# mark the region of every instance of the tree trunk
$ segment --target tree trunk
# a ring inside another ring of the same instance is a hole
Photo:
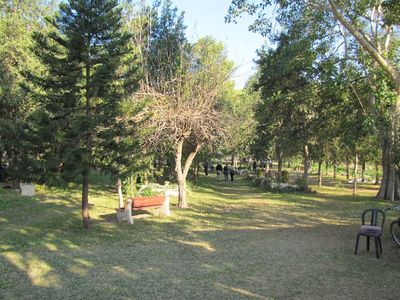
[[[379,168],[379,164],[377,163],[375,163],[375,185],[378,185],[379,183],[379,174],[378,172]]]
[[[161,148],[159,152],[158,163],[156,167],[157,173],[156,171],[157,176],[155,176],[157,179],[158,183],[162,184],[166,179],[166,175],[164,171],[164,163],[165,157],[164,150]]]
[[[136,176],[135,178],[132,176],[130,176],[130,196],[133,197],[134,195],[135,189],[135,185],[137,181],[137,180]]]
[[[304,185],[304,189],[307,193],[309,191],[308,182],[309,173],[308,175],[309,158],[309,155],[308,146],[307,143],[304,147],[303,157],[304,159],[304,171],[303,175]]]
[[[183,177],[178,175],[177,182],[178,180],[178,193],[179,191],[178,206],[180,208],[188,208],[187,199],[186,185],[186,181]]]
[[[283,163],[282,153],[280,151],[278,158],[278,174],[280,175],[282,173],[282,169]]]
[[[384,199],[393,201],[399,199],[400,199],[400,190],[399,192],[400,184],[399,179],[397,173],[398,169],[395,165],[393,161],[393,154],[391,148],[390,141],[386,138],[383,144],[383,157],[382,166],[383,172],[381,186],[376,198],[380,199]]]
[[[337,164],[335,160],[333,167],[333,178],[336,179],[337,171]]]
[[[357,195],[356,194],[357,188],[357,177],[358,161],[358,153],[356,152],[354,161],[353,178],[353,196]]]
[[[321,167],[322,169],[322,163],[323,163],[321,159],[318,163],[318,187],[321,187],[322,185],[322,172]]]
[[[186,185],[186,179],[191,165],[195,156],[201,147],[201,144],[197,144],[194,149],[189,155],[184,165],[184,167],[182,170],[182,156],[184,140],[183,138],[178,140],[176,144],[175,162],[176,166],[175,170],[176,170],[178,185],[179,196],[178,197],[178,208],[188,208],[187,200]]]
[[[86,229],[90,228],[90,220],[88,203],[89,187],[89,170],[85,170],[82,174],[82,213],[83,225]]]
[[[124,202],[122,190],[122,182],[120,178],[118,178],[117,181],[117,190],[119,198],[119,208],[124,208]]]
[[[82,173],[82,213],[83,225],[87,230],[90,226],[90,220],[88,203],[89,187],[89,180],[90,170],[92,162],[92,156],[93,138],[91,128],[85,128],[85,150],[88,157],[88,161],[83,163],[86,164]],[[91,90],[91,66],[87,62],[86,66],[85,99],[86,97],[85,110],[86,119],[90,120],[92,115],[91,100],[92,95]],[[89,38],[87,43],[90,43]]]
[[[365,176],[366,164],[364,159],[362,162],[361,178],[363,183],[365,182]]]
[[[329,163],[327,160],[325,163],[325,176],[328,176],[329,168]]]
[[[345,166],[346,164],[346,180],[348,181],[350,176],[349,175],[349,163],[347,160]]]

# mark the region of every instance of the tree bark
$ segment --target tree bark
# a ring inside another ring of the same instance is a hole
[[[334,162],[333,169],[333,178],[336,179],[337,171],[337,164],[338,163]]]
[[[90,220],[88,203],[89,187],[89,170],[85,170],[82,174],[82,213],[83,225],[86,229],[90,228]]]
[[[364,159],[362,162],[361,178],[363,183],[365,182],[365,176],[366,164]]]
[[[120,178],[118,178],[117,181],[117,189],[119,200],[119,208],[124,208],[124,202],[122,190],[122,182]]]
[[[90,228],[90,219],[88,203],[89,187],[89,178],[92,159],[93,136],[90,128],[85,128],[85,150],[88,157],[88,161],[84,162],[85,166],[83,166],[82,179],[82,213],[83,225],[86,229]],[[86,62],[86,66],[85,99],[86,97],[85,114],[87,119],[90,119],[92,115],[91,100],[92,95],[91,88],[91,66],[89,60]],[[88,37],[88,44],[90,43],[90,39]]]
[[[283,163],[283,159],[282,154],[280,151],[278,154],[278,174],[281,175],[282,171]]]
[[[353,177],[353,196],[357,195],[356,194],[357,188],[357,179],[358,163],[358,154],[356,151],[354,160]]]
[[[321,167],[322,169],[322,162],[323,164],[322,160],[319,160],[318,165],[318,187],[321,187],[322,185],[322,172]]]
[[[379,183],[379,174],[378,172],[379,168],[379,164],[377,163],[375,163],[375,185],[378,185]]]
[[[348,182],[349,178],[349,163],[347,160],[345,166],[346,164],[346,179]]]
[[[393,155],[391,147],[392,147],[391,142],[386,138],[383,144],[382,167],[383,171],[382,180],[381,184],[380,189],[376,197],[378,199],[384,199],[393,201],[400,199],[400,190],[399,192],[400,184],[399,179],[397,174],[399,169],[395,165],[393,159]]]
[[[307,193],[309,191],[308,180],[309,174],[308,174],[309,156],[308,145],[306,144],[305,143],[303,155],[304,161],[304,171],[303,175],[304,185],[304,189]]]
[[[182,154],[183,150],[184,138],[179,139],[176,144],[175,162],[176,166],[175,170],[176,170],[178,185],[179,196],[178,197],[178,208],[188,208],[187,200],[186,185],[186,179],[191,165],[195,156],[201,147],[201,144],[197,144],[194,149],[189,155],[184,165],[184,167],[182,170]]]

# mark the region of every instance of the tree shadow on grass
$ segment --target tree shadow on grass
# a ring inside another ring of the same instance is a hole
[[[323,224],[312,226],[271,227],[251,229],[230,229],[190,231],[187,224],[143,221],[131,226],[123,226],[113,234],[120,237],[109,242],[109,236],[102,231],[91,232],[96,237],[77,243],[72,247],[60,247],[56,250],[45,249],[39,245],[12,251],[1,251],[0,263],[8,275],[1,278],[1,295],[6,299],[19,298],[84,299],[188,299],[216,299],[235,298],[258,299],[286,299],[295,296],[300,299],[315,298],[340,298],[345,294],[356,297],[361,289],[367,298],[377,292],[385,299],[397,293],[395,278],[399,258],[384,240],[384,255],[380,261],[374,259],[374,252],[368,253],[363,249],[358,257],[352,254],[355,235],[353,227]],[[42,239],[57,245],[71,243],[71,237],[56,238],[45,234]],[[367,278],[360,278],[358,274],[369,273],[372,264],[375,271]]]
[[[400,262],[397,249],[393,247],[386,232],[383,241],[384,253],[382,259],[376,260],[373,251],[369,254],[362,247],[358,256],[352,255],[359,219],[345,217],[349,211],[341,212],[342,206],[359,208],[363,203],[341,200],[330,195],[314,195],[310,199],[282,194],[269,194],[239,181],[234,185],[220,186],[205,182],[194,188],[194,198],[190,210],[173,209],[173,218],[153,217],[137,220],[132,227],[124,222],[117,224],[109,220],[114,210],[101,206],[93,223],[93,228],[88,231],[81,228],[79,199],[71,202],[66,200],[41,204],[28,201],[27,205],[31,210],[30,220],[19,218],[17,210],[0,214],[4,221],[0,229],[0,267],[3,271],[0,275],[0,298],[5,299],[224,299],[287,299],[358,298],[361,290],[364,298],[372,298],[377,294],[386,299],[396,299],[398,294],[397,267]],[[203,197],[215,198],[208,203]],[[358,274],[370,274],[363,278]]]

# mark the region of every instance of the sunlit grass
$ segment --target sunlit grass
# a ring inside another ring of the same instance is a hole
[[[115,222],[114,208],[119,204],[113,183],[105,177],[97,176],[90,192],[90,208],[92,227],[89,231],[83,229],[80,214],[80,186],[75,184],[65,189],[39,187],[37,197],[19,197],[16,192],[0,193],[0,258],[0,299],[188,299],[221,299],[230,298],[263,299],[342,299],[373,298],[377,295],[383,299],[397,299],[400,289],[397,281],[400,251],[389,238],[387,227],[383,241],[383,257],[376,261],[373,251],[365,252],[365,240],[361,245],[359,255],[354,257],[353,249],[361,211],[371,206],[383,208],[392,204],[374,200],[377,186],[363,184],[354,198],[351,194],[351,186],[338,182],[321,188],[311,186],[316,193],[272,194],[252,186],[242,178],[233,182],[216,182],[213,176],[201,177],[199,183],[191,186],[189,197],[190,209],[182,210],[176,209],[176,198],[172,202],[173,217],[167,218],[154,216],[136,220],[133,226]],[[389,220],[397,215],[388,215]]]

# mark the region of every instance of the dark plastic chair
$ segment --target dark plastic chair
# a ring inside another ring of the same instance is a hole
[[[379,254],[382,253],[382,247],[381,238],[383,231],[383,227],[385,220],[385,214],[382,210],[378,209],[368,209],[363,212],[361,217],[362,221],[362,224],[357,235],[355,250],[355,255],[357,255],[359,240],[360,236],[366,236],[367,241],[367,251],[369,251],[370,239],[372,237],[374,238],[375,246],[376,257],[379,258]],[[370,218],[369,219],[369,224],[366,224],[366,219]]]

